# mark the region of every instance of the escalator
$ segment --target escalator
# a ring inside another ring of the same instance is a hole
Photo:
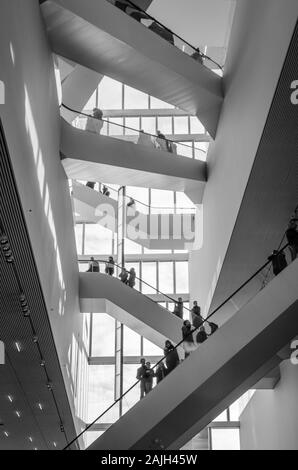
[[[69,179],[92,181],[104,181],[109,184],[136,186],[184,192],[195,204],[201,204],[206,181],[206,162],[198,159],[199,155],[195,154],[193,158],[183,157],[177,154],[185,148],[195,152],[196,150],[183,143],[175,143],[165,137],[154,136],[141,131],[129,128],[100,119],[96,119],[81,113],[80,120],[69,123],[61,117],[61,140],[60,147],[63,165]],[[112,137],[110,132],[109,136],[105,135],[107,124],[112,130]],[[127,135],[127,130],[131,132],[131,135]],[[197,152],[203,152],[199,148]]]
[[[133,406],[87,449],[98,450],[178,449],[185,445],[190,439],[204,429],[212,420],[250,388],[252,388],[281,362],[285,348],[298,333],[298,259],[296,259],[247,302],[228,320],[169,374],[142,400]],[[270,264],[269,260],[245,283],[213,312],[209,315],[208,320],[222,308],[227,306],[234,296],[256,279]],[[93,429],[105,419],[105,412],[87,427],[85,431]],[[138,384],[137,382],[111,406],[108,411],[121,399],[128,396]]]
[[[183,39],[171,32],[172,41],[168,41],[159,31],[168,32],[167,28],[151,17],[145,11],[137,9],[140,21],[133,15],[127,14],[106,0],[86,0],[82,2],[78,0],[47,0],[41,6],[42,11],[53,52],[97,72],[110,77],[180,108],[193,115],[197,115],[211,136],[215,138],[217,126],[223,100],[222,78],[207,66],[218,70],[220,66],[206,58]]]

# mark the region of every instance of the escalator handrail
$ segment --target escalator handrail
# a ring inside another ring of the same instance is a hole
[[[147,18],[153,21],[169,32],[180,40],[185,44],[191,48],[194,52],[198,52],[197,48],[195,47],[187,41],[177,34],[175,33],[169,28],[162,23],[140,7],[130,0],[126,0],[126,2],[130,4],[133,8],[135,8],[147,16]],[[206,59],[212,62],[221,70],[223,70],[223,66],[222,66],[215,61],[210,57],[200,51],[200,53],[201,57]]]
[[[190,331],[190,335],[191,335],[204,325],[212,317],[241,290],[254,278],[264,269],[272,262],[269,258],[265,264],[264,264],[252,275],[236,290],[230,295],[209,315],[204,320],[202,324]],[[68,444],[63,450],[67,449],[80,437],[98,421],[103,416],[115,405],[127,395],[141,380],[138,380],[116,400],[102,413],[97,418],[87,425],[85,429]],[[276,250],[276,254],[282,253],[289,245],[289,242],[279,250]],[[151,368],[154,369],[158,365],[165,360],[166,356],[164,356]],[[184,337],[179,343],[174,346],[174,349],[178,350],[176,349],[185,341]]]
[[[106,120],[107,119],[99,119],[93,116],[82,111],[79,111],[72,108],[62,103],[60,107],[62,107],[75,114],[81,115],[86,117],[89,118],[95,119],[110,124],[126,129],[133,131],[139,134],[142,134],[147,135],[154,138],[159,138],[159,136],[155,134],[151,134],[147,132],[129,127],[121,124]],[[185,147],[189,149],[194,150],[193,149],[201,152],[207,154],[207,151],[199,148],[190,146],[184,143],[179,142],[171,140],[171,139],[166,138],[163,140],[167,141],[176,145],[177,144]],[[107,136],[112,138],[115,136]]]

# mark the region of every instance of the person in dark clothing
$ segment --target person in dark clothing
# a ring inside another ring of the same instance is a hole
[[[129,276],[128,283],[129,287],[133,288],[135,286],[136,274],[135,269],[133,268],[131,268],[129,272]]]
[[[92,258],[91,256],[88,269],[86,272],[100,272],[99,264],[98,261],[95,260],[93,256]]]
[[[151,362],[146,362],[146,369],[144,373],[144,377],[145,395],[146,395],[152,390],[153,386],[153,379],[154,375],[155,375],[150,363]]]
[[[165,345],[164,351],[167,373],[170,373],[173,369],[179,365],[180,361],[179,356],[177,351],[169,340],[166,340]]]
[[[86,124],[85,130],[92,133],[97,134],[99,135],[104,125],[104,123],[102,119],[103,117],[103,112],[98,108],[94,108],[93,111],[93,115],[88,117]]]
[[[298,236],[297,223],[297,219],[293,218],[292,218],[289,223],[288,228],[286,232],[286,238],[289,244],[289,248],[291,255],[291,260],[293,261],[297,258],[298,252]]]
[[[134,10],[128,15],[131,16],[133,18],[137,21],[141,23],[141,20],[144,19],[148,19],[148,16],[146,15],[147,14],[140,11]]]
[[[185,353],[185,359],[189,356],[191,352],[195,350],[195,346],[192,332],[192,328],[191,324],[188,319],[183,322],[182,333],[183,342],[183,346]]]
[[[175,153],[174,148],[174,142],[167,140],[167,146],[168,152],[173,153]]]
[[[160,150],[169,151],[168,142],[164,134],[162,133],[158,130],[157,133],[156,144],[157,146]]]
[[[157,385],[167,374],[167,370],[163,362],[161,362],[157,367],[155,374],[156,380]]]
[[[176,302],[175,305],[174,311],[173,313],[180,318],[183,319],[183,301],[181,297],[179,297],[178,300],[177,304]]]
[[[142,12],[136,9],[128,2],[124,0],[116,0],[114,3],[115,6],[139,22],[141,22],[141,19],[148,19],[148,15],[144,12]]]
[[[146,362],[145,358],[141,358],[140,361],[141,366],[137,369],[136,379],[139,380],[140,380],[140,399],[144,398],[145,394],[145,378],[146,366]]]
[[[191,310],[192,316],[192,320],[194,328],[198,328],[203,324],[204,320],[202,316],[201,315],[201,310],[197,303],[197,301],[193,301],[193,306]]]
[[[128,273],[125,268],[122,268],[121,273],[120,272],[119,277],[122,283],[127,284],[128,280]]]
[[[283,252],[279,252],[276,250],[275,249],[270,257],[268,257],[268,260],[272,262],[273,272],[276,277],[280,272],[281,272],[287,267],[287,263],[285,255]]]
[[[89,181],[86,183],[86,186],[92,189],[96,188],[95,187],[95,184],[97,183]]]
[[[115,4],[115,6],[125,12],[129,5],[129,3],[124,0],[125,1],[117,0],[116,0],[114,4]]]
[[[204,327],[202,326],[197,334],[196,338],[196,342],[199,344],[200,344],[207,340],[208,337]]]
[[[111,276],[113,276],[114,272],[114,267],[115,263],[113,258],[114,257],[110,256],[107,263],[106,262],[105,273]]]

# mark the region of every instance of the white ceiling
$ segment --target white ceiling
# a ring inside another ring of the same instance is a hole
[[[148,10],[150,14],[195,46],[204,45],[215,47],[227,47],[236,3],[236,0],[154,0]]]

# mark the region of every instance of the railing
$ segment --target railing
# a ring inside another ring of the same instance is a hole
[[[220,313],[230,317],[234,314],[254,297],[258,292],[264,288],[263,281],[265,275],[269,275],[265,271],[272,262],[272,258],[268,258],[268,260],[237,289],[206,317],[203,323],[204,327],[207,327],[208,322],[210,325],[210,320],[214,318],[215,314]],[[141,380],[138,380],[130,387],[104,411],[89,424],[86,427],[78,436],[64,448],[67,449],[74,442],[86,432],[92,428],[99,420],[106,419],[101,423],[109,423],[108,415],[111,410],[116,407],[121,400],[123,404],[123,414],[129,410],[139,399],[137,386]],[[289,244],[287,243],[283,248],[278,251],[276,251],[275,256],[284,254]],[[166,355],[151,368],[154,369],[166,359]],[[201,324],[200,326],[193,328],[190,334],[196,333],[202,326]],[[183,344],[184,340],[182,339],[175,347],[176,351]],[[272,273],[270,280],[274,277]],[[274,275],[279,275],[276,271]],[[270,281],[267,277],[267,283]]]
[[[196,211],[196,207],[180,207],[176,205],[170,206],[157,206],[149,205],[145,203],[140,201],[134,197],[129,194],[125,195],[125,200],[127,204],[134,202],[134,207],[137,211],[142,213],[146,215],[151,214],[188,214],[195,215]],[[99,188],[99,192],[110,197],[115,200],[119,199],[118,198],[118,191],[114,188],[104,183],[98,182]],[[103,191],[104,186],[108,190],[108,194]],[[111,192],[112,192],[115,197],[111,196]],[[95,187],[93,189],[96,191]]]
[[[176,304],[178,304],[178,300],[174,298],[169,295],[164,293],[158,289],[142,279],[136,275],[135,280],[137,281],[134,287],[136,291],[143,295],[153,302],[155,303],[162,302],[166,302]],[[105,267],[109,264],[109,260],[96,259],[94,260],[99,263],[100,269],[100,273],[105,272]],[[115,268],[119,271],[115,273],[118,278],[122,268],[129,276],[130,271],[125,268],[123,268],[118,264],[114,262],[113,264]],[[152,291],[151,294],[157,294],[161,299],[157,302],[150,297],[150,291]],[[187,311],[191,319],[191,310],[184,305],[183,304],[183,311]],[[146,286],[149,290],[149,292],[143,292],[143,289],[141,289],[141,286]],[[170,311],[161,305],[160,307],[168,311]],[[84,262],[87,264],[88,261]],[[93,273],[96,275],[96,272]],[[129,264],[131,263],[126,263]]]
[[[222,70],[223,66],[204,53],[197,47],[194,46],[170,29],[133,2],[129,0],[108,0],[108,1],[134,19],[142,24],[149,29],[154,32],[173,45],[203,65],[213,70],[217,69]]]
[[[100,135],[107,136],[115,138],[154,149],[161,150],[170,153],[189,158],[193,158],[201,160],[206,160],[206,151],[197,147],[188,145],[181,142],[176,142],[167,138],[161,134],[161,136],[136,129],[104,119],[95,117],[91,115],[74,109],[62,103],[61,107],[74,114],[74,118],[71,123],[76,128]]]

